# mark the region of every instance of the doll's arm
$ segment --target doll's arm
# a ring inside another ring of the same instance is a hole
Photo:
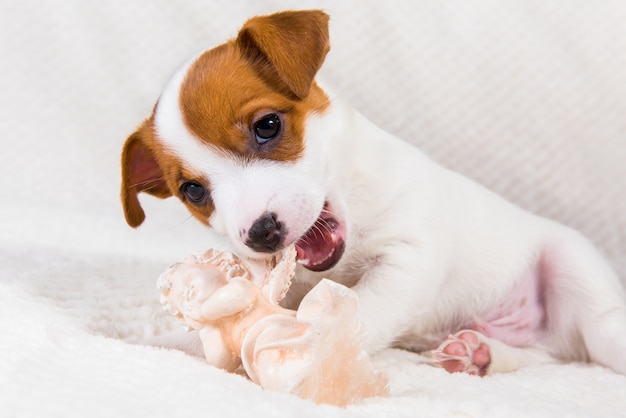
[[[246,279],[240,278],[233,278],[225,285],[218,289],[202,304],[201,311],[203,319],[213,321],[238,313],[254,306],[256,301],[261,294],[259,289]]]

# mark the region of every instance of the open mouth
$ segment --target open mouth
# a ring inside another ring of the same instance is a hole
[[[314,225],[295,243],[298,262],[306,268],[313,271],[324,271],[329,269],[336,265],[342,256],[345,249],[345,227],[332,212],[327,201]]]

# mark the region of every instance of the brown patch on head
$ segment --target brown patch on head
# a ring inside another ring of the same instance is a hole
[[[122,157],[122,173],[121,196],[125,217],[128,224],[133,227],[139,226],[146,218],[137,196],[141,191],[160,198],[166,198],[174,195],[179,197],[197,219],[206,224],[213,211],[214,207],[209,194],[205,200],[196,204],[189,202],[181,190],[182,185],[190,181],[200,184],[210,192],[210,186],[209,181],[196,173],[188,172],[181,160],[166,149],[156,135],[154,128],[153,116],[140,126],[137,131],[129,136],[123,148]]]
[[[243,158],[263,158],[282,161],[296,161],[304,152],[304,126],[307,116],[312,112],[322,112],[328,105],[329,99],[313,80],[329,49],[327,15],[317,10],[279,13],[250,19],[244,26],[236,39],[202,54],[191,66],[181,87],[180,103],[185,123],[191,132],[201,140]],[[276,115],[280,125],[280,131],[275,138],[263,143],[258,142],[255,132],[255,123],[269,115]]]

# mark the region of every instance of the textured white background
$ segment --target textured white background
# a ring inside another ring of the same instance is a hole
[[[550,366],[480,380],[415,365],[412,356],[390,351],[379,360],[391,370],[394,398],[343,409],[316,407],[285,396],[260,391],[237,376],[229,376],[179,354],[125,344],[119,338],[156,334],[173,326],[159,308],[153,281],[164,267],[192,251],[202,250],[215,241],[174,201],[143,200],[149,218],[137,232],[126,228],[118,201],[120,148],[126,136],[148,115],[165,82],[180,63],[194,53],[232,38],[248,16],[289,8],[322,7],[330,13],[332,50],[321,73],[337,90],[377,124],[415,144],[443,164],[480,181],[525,208],[573,226],[588,235],[607,256],[622,278],[626,280],[626,3],[620,1],[514,0],[436,1],[182,1],[0,0],[0,415],[105,416],[206,414],[210,416],[238,416],[254,410],[263,416],[515,416],[526,415],[617,416],[626,412],[626,379],[599,368],[580,366]]]

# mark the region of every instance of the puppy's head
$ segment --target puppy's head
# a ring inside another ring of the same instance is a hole
[[[122,201],[127,222],[135,228],[146,218],[137,196],[142,191],[161,198],[177,196],[197,219],[230,237],[236,249],[247,256],[256,257],[276,252],[295,242],[301,263],[313,270],[325,270],[336,264],[343,252],[345,229],[328,198],[324,137],[325,133],[312,127],[325,116],[330,100],[314,81],[314,77],[321,66],[329,49],[328,16],[320,11],[294,11],[253,18],[244,25],[235,39],[199,55],[181,68],[166,87],[149,118],[126,141],[122,155]]]

